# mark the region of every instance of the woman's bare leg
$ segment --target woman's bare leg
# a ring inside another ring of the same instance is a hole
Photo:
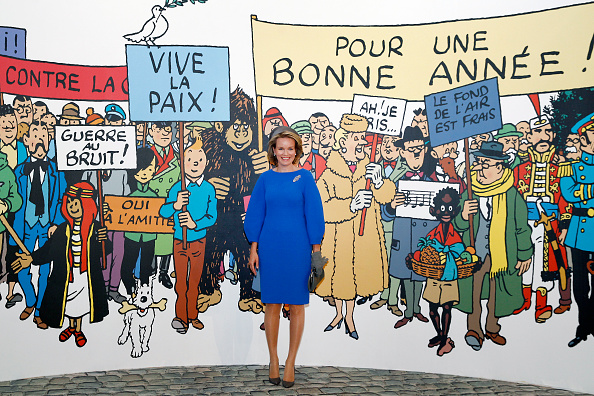
[[[279,362],[277,351],[280,315],[282,304],[266,304],[265,316],[264,321],[266,338],[270,356],[269,373],[269,378],[276,378],[280,377]]]
[[[74,319],[75,324],[76,325],[72,327],[75,327],[77,332],[81,332],[82,322],[82,317],[79,317]]]
[[[335,317],[330,324],[332,327],[336,327],[339,321],[343,319],[342,309],[343,301],[344,300],[335,299],[336,316]]]
[[[289,350],[286,362],[285,363],[285,368],[283,378],[284,381],[294,382],[295,377],[295,362],[298,350],[304,329],[305,313],[305,305],[291,305],[290,310],[291,314],[290,327],[290,331]]]
[[[355,300],[351,300],[347,300],[346,303],[346,314],[345,323],[349,326],[347,327],[348,331],[352,332],[356,330],[355,327],[353,315],[354,311],[355,304]]]

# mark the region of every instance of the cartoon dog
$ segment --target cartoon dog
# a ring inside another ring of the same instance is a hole
[[[155,308],[164,311],[166,307],[167,300],[163,298],[157,303],[154,302],[153,295],[153,282],[156,276],[152,276],[148,284],[141,284],[140,280],[136,279],[136,293],[131,300],[131,303],[124,301],[121,308],[117,311],[124,315],[124,327],[122,332],[118,339],[118,344],[123,345],[130,337],[132,345],[131,357],[138,358],[145,352],[149,351],[149,342],[152,331],[152,327],[155,316]]]

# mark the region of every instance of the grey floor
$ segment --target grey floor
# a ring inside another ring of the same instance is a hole
[[[85,373],[51,377],[44,377],[0,382],[0,395],[63,395],[84,394],[99,395],[106,394],[129,395],[177,395],[181,394],[212,395],[315,395],[319,394],[338,395],[456,395],[462,394],[535,395],[578,395],[578,393],[557,389],[526,384],[437,374],[389,370],[331,367],[313,367],[301,366],[297,368],[295,386],[288,389],[267,383],[268,369],[264,366],[202,366],[198,367],[170,367]]]

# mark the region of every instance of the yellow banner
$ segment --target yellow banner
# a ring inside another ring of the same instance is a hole
[[[592,56],[594,33],[592,26],[594,3],[519,15],[418,25],[386,26],[311,26],[278,24],[259,21],[252,16],[253,52],[257,95],[301,99],[352,100],[354,94],[399,98],[410,100],[423,100],[425,95],[446,90],[497,76],[501,95],[525,94],[594,86],[594,60]]]

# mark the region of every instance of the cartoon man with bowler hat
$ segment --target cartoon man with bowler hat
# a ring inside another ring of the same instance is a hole
[[[473,215],[474,246],[484,265],[472,276],[459,280],[460,301],[456,308],[468,314],[465,339],[468,345],[476,351],[481,349],[485,337],[498,345],[506,345],[506,339],[500,333],[500,318],[510,316],[523,302],[521,275],[529,269],[534,249],[531,240],[531,230],[528,224],[528,211],[525,201],[514,186],[513,172],[506,165],[509,156],[503,152],[503,145],[498,142],[484,142],[475,154],[477,161],[471,172],[472,191],[479,199],[468,200],[468,190],[462,194],[463,210],[453,219],[454,228],[462,235],[465,246],[471,246],[470,229],[470,215]],[[487,299],[487,312],[485,333],[481,325],[482,299]]]

